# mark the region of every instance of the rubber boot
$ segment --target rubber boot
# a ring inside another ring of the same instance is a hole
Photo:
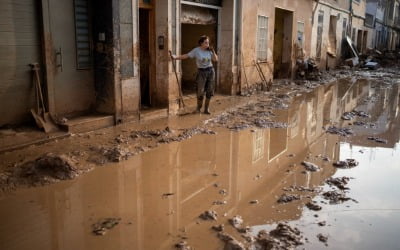
[[[209,105],[211,98],[206,98],[205,103],[204,114],[211,114],[209,110]]]
[[[199,113],[201,112],[201,108],[203,103],[203,97],[198,97],[197,100],[197,105],[196,112]]]

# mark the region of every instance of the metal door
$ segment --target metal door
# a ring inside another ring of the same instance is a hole
[[[52,42],[52,52],[53,70],[53,86],[54,92],[50,98],[54,98],[55,112],[58,114],[70,114],[86,112],[95,104],[95,93],[92,51],[91,32],[91,24],[89,0],[49,0],[49,23]]]

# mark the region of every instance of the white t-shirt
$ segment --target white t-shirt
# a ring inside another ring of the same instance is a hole
[[[188,53],[189,58],[194,58],[196,59],[196,63],[198,68],[205,68],[212,67],[213,65],[211,60],[212,58],[212,54],[211,50],[204,50],[199,47],[196,47]]]

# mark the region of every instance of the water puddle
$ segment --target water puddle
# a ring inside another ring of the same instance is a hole
[[[199,135],[185,141],[168,143],[119,163],[105,165],[76,179],[42,187],[18,190],[1,198],[0,203],[0,249],[166,249],[173,249],[176,243],[183,241],[195,249],[223,249],[226,242],[214,229],[221,229],[250,249],[257,249],[255,236],[262,230],[271,231],[279,222],[287,222],[292,228],[297,227],[303,244],[298,248],[315,249],[327,248],[340,249],[398,249],[400,241],[397,235],[400,228],[400,207],[398,181],[400,175],[399,128],[399,89],[397,85],[386,88],[376,87],[365,81],[344,81],[337,84],[321,87],[309,93],[295,98],[289,107],[275,112],[277,121],[289,124],[288,128],[250,129],[237,132],[221,128],[216,135]],[[354,134],[347,136],[326,133],[325,129],[332,125],[339,127],[349,126]],[[370,115],[349,120],[341,120],[343,113],[353,111],[356,107]],[[322,194],[333,190],[350,199],[334,204]],[[333,162],[354,158],[359,163],[356,167],[345,169],[334,167]],[[344,191],[326,183],[327,178],[347,177]],[[306,161],[318,167],[317,171],[309,171],[301,164]],[[215,219],[203,219],[198,217],[208,210]],[[234,217],[244,221],[234,228],[231,223]],[[294,198],[278,203],[283,194]],[[380,143],[376,138],[385,140]]]

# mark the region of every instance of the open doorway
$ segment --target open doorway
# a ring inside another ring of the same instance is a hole
[[[218,28],[217,21],[218,11],[214,9],[205,8],[187,5],[182,5],[181,26],[181,51],[183,55],[189,52],[194,48],[198,46],[198,41],[201,35],[206,35],[210,37],[210,46],[213,46],[217,51],[217,32]],[[196,81],[197,68],[195,60],[189,59],[182,62],[182,91],[184,95],[194,94],[196,91],[196,86],[195,79]],[[216,65],[214,64],[216,70]]]
[[[151,95],[150,88],[151,90],[151,67],[152,62],[151,58],[152,56],[151,49],[152,51],[151,42],[151,34],[152,36],[151,27],[151,9],[143,8],[139,8],[139,35],[140,57],[140,91],[141,109],[145,109],[150,108],[152,104]]]
[[[274,48],[273,52],[274,66],[274,78],[288,78],[291,76],[292,60],[292,44],[293,22],[293,12],[289,11],[283,9],[275,8],[275,16],[274,39]]]
[[[332,15],[330,16],[329,29],[329,41],[327,49],[327,56],[326,69],[329,70],[330,68],[334,68],[336,66],[337,46],[337,42],[336,38],[337,34],[337,16]]]

